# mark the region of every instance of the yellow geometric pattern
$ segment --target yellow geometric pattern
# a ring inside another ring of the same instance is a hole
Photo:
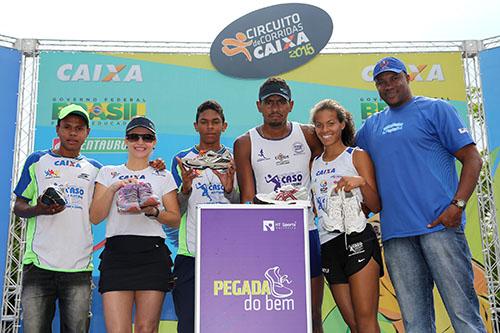
[[[445,98],[457,101],[465,101],[465,86],[463,72],[455,70],[462,67],[461,54],[457,52],[436,52],[434,53],[410,53],[388,54],[320,54],[304,66],[299,67],[287,73],[280,75],[287,80],[299,82],[374,91],[373,82],[363,79],[363,72],[365,77],[371,77],[371,71],[365,72],[368,66],[372,66],[384,56],[395,56],[401,59],[407,66],[410,75],[414,78],[411,84],[414,95],[421,95],[440,98]],[[112,54],[114,57],[152,62],[164,64],[215,71],[208,55],[172,54],[160,54],[136,53],[134,54]],[[435,96],[435,91],[446,91],[446,96]]]

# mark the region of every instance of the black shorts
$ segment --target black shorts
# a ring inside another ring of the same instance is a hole
[[[165,240],[160,237],[154,237],[125,235],[111,237],[106,239],[105,247],[100,256],[101,261],[99,267],[100,272],[99,289],[100,293],[111,291],[154,290],[169,292],[173,287],[173,281],[171,253],[165,244]]]
[[[348,278],[359,271],[366,266],[372,257],[380,265],[380,278],[384,275],[382,258],[380,246],[372,226],[368,223],[366,227],[361,233],[354,233],[347,236],[347,249],[345,234],[342,234],[331,240],[321,245],[322,270],[325,277],[329,284],[335,284],[348,283]]]

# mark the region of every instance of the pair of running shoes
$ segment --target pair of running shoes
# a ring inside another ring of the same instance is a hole
[[[141,208],[148,206],[158,206],[160,203],[159,198],[154,194],[150,183],[141,183],[126,184],[118,191],[117,208],[120,213],[133,214],[141,213]],[[226,150],[222,155],[212,151],[208,151],[193,158],[186,158],[182,159],[182,164],[188,168],[203,170],[209,168],[216,170],[227,170],[231,160],[230,152]]]
[[[346,192],[341,188],[338,192],[332,191],[329,196],[327,202],[327,215],[322,218],[320,222],[325,230],[331,232],[335,231],[348,234],[355,232],[360,233],[365,229],[367,221],[365,214],[362,210],[361,203],[357,196],[352,191]]]
[[[307,188],[296,188],[290,185],[288,185],[278,189],[274,192],[268,193],[257,194],[254,200],[255,203],[266,204],[300,204],[310,206]],[[190,169],[203,170],[209,168],[213,170],[225,171],[229,167],[231,159],[231,154],[227,150],[220,154],[213,151],[208,151],[193,158],[183,158],[182,161],[183,166]]]
[[[326,208],[327,215],[320,220],[323,228],[327,231],[345,233],[347,235],[355,232],[360,233],[365,229],[367,221],[366,217],[362,209],[360,200],[352,191],[346,192],[341,188],[337,193],[333,189],[327,199]],[[309,194],[307,189],[303,187],[298,188],[288,185],[267,194],[257,194],[254,200],[255,203],[266,204],[273,204],[284,205],[297,204],[305,206],[310,206]]]
[[[159,206],[160,202],[159,198],[154,194],[150,183],[138,182],[140,183],[133,183],[127,184],[121,187],[118,191],[117,206],[118,212],[128,214],[136,214],[141,212],[141,208],[149,206]]]

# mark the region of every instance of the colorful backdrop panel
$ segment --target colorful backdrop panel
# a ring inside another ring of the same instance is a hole
[[[500,76],[500,47],[491,49],[482,51],[479,56],[483,98],[485,115],[486,115],[486,123],[488,142],[489,148],[495,200],[497,223],[499,218],[498,209],[500,206],[500,176],[499,167],[500,157],[499,153],[500,149],[500,133],[499,129],[500,123],[500,85],[497,83]]]
[[[310,313],[309,293],[310,287],[308,283],[309,269],[307,218],[307,209],[298,207],[281,207],[277,209],[269,206],[245,205],[202,205],[199,210],[200,222],[197,229],[200,242],[197,248],[197,269],[199,273],[197,277],[196,308],[202,310],[197,312],[197,332],[208,333],[230,332],[249,333],[259,332],[263,333],[272,332],[304,333],[311,332],[312,325]]]
[[[198,142],[198,136],[193,127],[197,105],[208,99],[215,99],[223,106],[229,126],[222,138],[223,144],[231,147],[236,137],[263,121],[255,105],[262,80],[238,79],[224,76],[213,68],[208,55],[192,54],[57,52],[43,52],[40,56],[40,65],[35,149],[45,149],[52,146],[56,140],[55,127],[58,109],[70,103],[82,104],[91,114],[91,134],[83,148],[83,154],[96,159],[105,164],[120,164],[126,161],[126,152],[123,144],[124,128],[129,119],[135,115],[146,115],[155,121],[158,131],[158,145],[154,155],[170,161],[175,153]],[[370,115],[383,109],[385,105],[380,99],[371,80],[371,75],[375,62],[388,54],[323,54],[316,57],[305,65],[283,75],[291,87],[295,105],[290,117],[294,121],[309,122],[309,111],[315,103],[326,98],[334,98],[353,113],[357,128]],[[461,54],[456,52],[441,52],[437,53],[406,53],[396,54],[407,64],[414,94],[446,99],[455,106],[463,119],[467,119],[464,77]],[[467,210],[468,220],[467,232],[478,271],[478,294],[485,296],[484,274],[481,266],[482,258],[477,213],[477,205],[472,198]],[[400,322],[397,316],[399,312],[388,278],[381,286],[387,286],[387,293],[381,296],[381,310],[380,320],[385,323],[385,332],[391,332]],[[326,330],[337,331],[343,322],[330,295],[326,294],[324,308]],[[176,326],[171,298],[167,298],[162,315],[162,330],[167,333]],[[93,327],[96,331],[102,327],[102,312],[99,294],[94,293]],[[95,268],[104,236],[104,225],[99,225],[94,230],[96,247]],[[437,307],[438,329],[441,333],[450,326],[443,307]],[[175,242],[169,242],[170,246],[175,253]],[[98,279],[98,271],[93,274]]]
[[[17,109],[21,53],[17,50],[0,47],[0,100],[2,101],[0,129],[0,139],[2,143],[2,163],[0,163],[0,174],[4,176],[0,180],[0,276],[4,277],[5,265],[10,209],[12,181],[11,177],[12,173],[15,137]],[[3,290],[0,290],[0,297],[2,296]]]

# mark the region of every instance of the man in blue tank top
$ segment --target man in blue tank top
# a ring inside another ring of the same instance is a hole
[[[356,144],[368,152],[373,160],[376,172],[377,183],[382,202],[381,221],[383,244],[388,271],[395,288],[407,333],[435,332],[435,319],[432,289],[436,285],[445,305],[453,326],[456,332],[486,332],[480,315],[478,300],[474,289],[470,250],[464,235],[465,217],[465,206],[473,191],[477,182],[482,163],[480,156],[472,139],[453,106],[445,101],[412,95],[409,85],[410,78],[404,65],[399,59],[388,57],[379,61],[374,68],[373,76],[379,95],[389,105],[386,109],[369,117],[356,135]],[[462,163],[462,169],[459,182],[455,166],[456,158]]]
[[[263,118],[263,124],[251,129],[236,140],[234,146],[234,153],[238,180],[241,196],[241,201],[251,203],[257,193],[269,193],[286,186],[305,187],[309,192],[310,176],[310,161],[321,153],[322,148],[312,126],[300,124],[288,121],[288,114],[292,111],[294,103],[291,97],[291,90],[286,81],[280,78],[273,77],[265,81],[260,88],[257,108]],[[323,279],[321,269],[319,236],[311,210],[309,217],[309,230],[311,277],[312,311],[313,333],[323,333],[322,326],[321,308],[323,291]]]

